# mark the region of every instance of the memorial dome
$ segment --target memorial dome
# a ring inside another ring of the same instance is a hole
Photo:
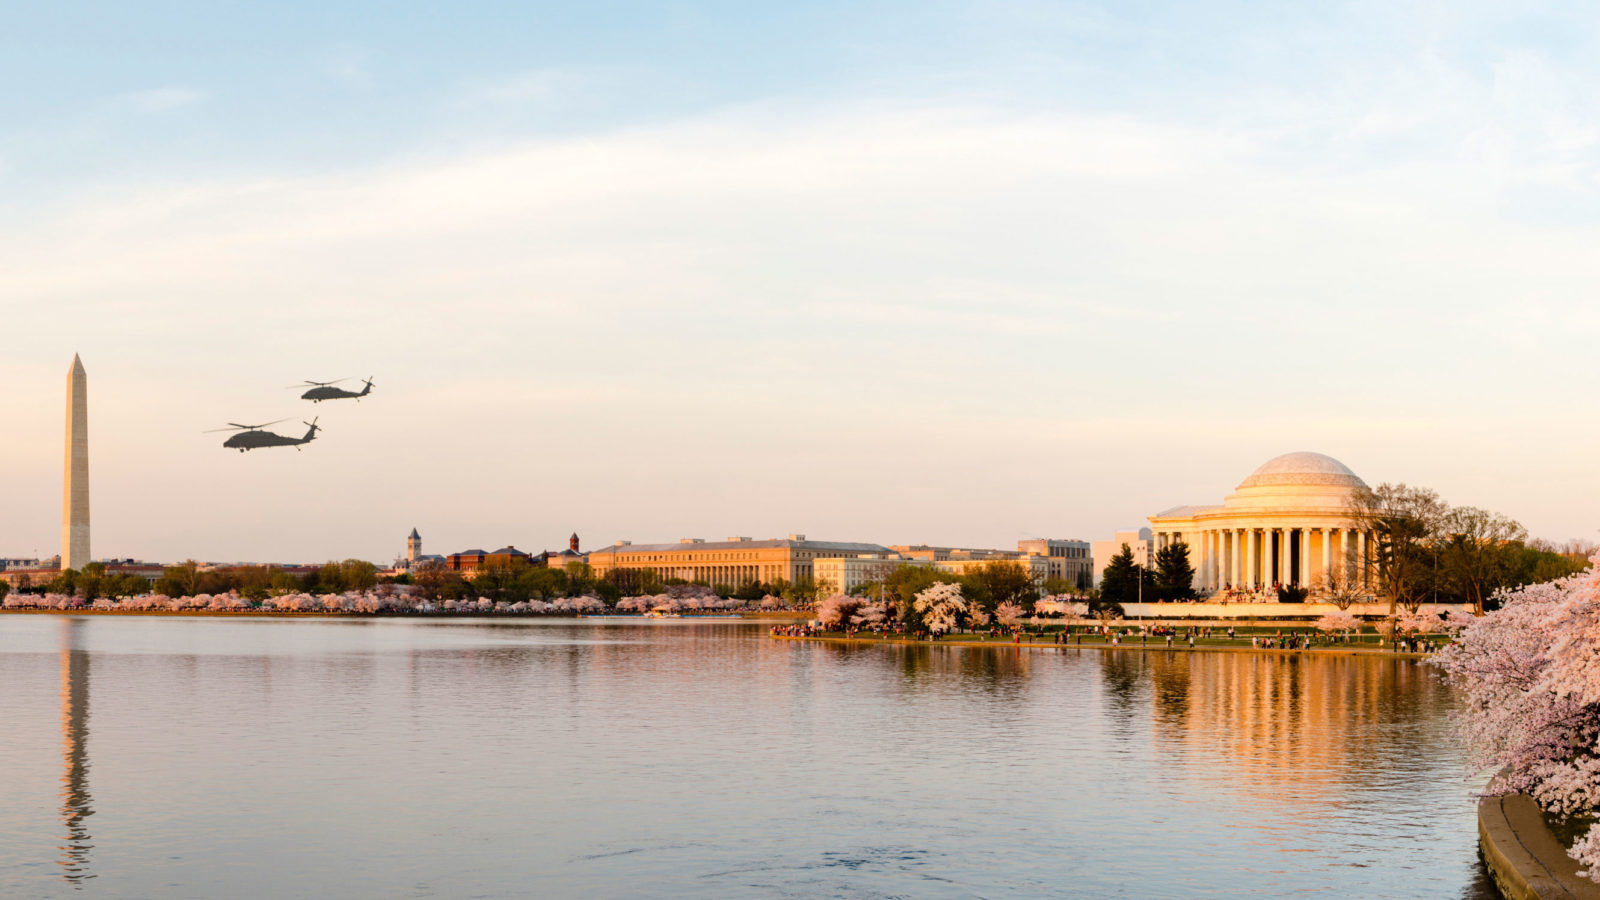
[[[1365,488],[1366,484],[1347,467],[1336,459],[1320,453],[1302,451],[1284,454],[1267,461],[1258,468],[1238,486],[1239,490],[1256,487],[1300,485],[1334,485]]]

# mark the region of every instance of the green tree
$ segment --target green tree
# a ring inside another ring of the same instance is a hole
[[[1053,576],[1042,579],[1041,588],[1045,595],[1075,594],[1080,588],[1076,581]]]
[[[601,579],[594,583],[593,590],[608,606],[615,606],[623,595],[621,589],[614,583]]]
[[[341,575],[345,590],[362,591],[371,590],[377,583],[377,568],[372,562],[352,558],[344,560],[340,565]]]
[[[1196,595],[1193,587],[1195,572],[1190,562],[1189,546],[1184,542],[1178,541],[1160,549],[1155,557],[1156,569],[1154,575],[1155,594],[1158,599],[1165,600],[1189,599]]]
[[[610,570],[601,579],[616,586],[622,596],[633,596],[652,595],[661,593],[664,589],[659,573],[652,569],[620,567]]]
[[[1511,584],[1517,546],[1526,539],[1526,531],[1520,524],[1504,516],[1472,507],[1456,507],[1444,517],[1443,530],[1437,549],[1440,587],[1458,599],[1472,604],[1476,613],[1483,614],[1487,599],[1498,590]]]
[[[521,572],[517,575],[516,589],[520,599],[535,599],[547,601],[567,595],[569,579],[565,570],[536,566]]]
[[[465,594],[465,582],[459,572],[447,568],[444,563],[438,560],[428,560],[420,565],[414,575],[416,583],[423,597],[429,600],[455,599]]]
[[[11,586],[9,582],[4,580],[0,580],[0,601],[4,600],[11,590]]]
[[[1012,603],[1022,608],[1026,614],[1032,615],[1039,593],[1039,589],[1028,567],[1015,561],[993,560],[975,568],[967,578],[962,579],[963,584],[977,584],[982,586],[982,590],[963,592],[970,602],[978,596],[982,596],[982,604],[986,611],[993,611],[1003,604]]]
[[[792,605],[802,608],[814,606],[818,600],[821,588],[810,576],[804,576],[789,584],[782,595]]]
[[[1112,557],[1103,571],[1098,601],[1117,604],[1139,602],[1141,598],[1151,600],[1156,597],[1152,572],[1135,562],[1130,546],[1124,542],[1119,553]]]
[[[580,596],[593,591],[596,581],[591,565],[585,562],[568,562],[564,568],[568,580],[567,595],[573,597]]]
[[[75,593],[80,573],[73,569],[65,569],[59,571],[57,575],[47,583],[45,589],[46,593],[61,594],[71,594]]]

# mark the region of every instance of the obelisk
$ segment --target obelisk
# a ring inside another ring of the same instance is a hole
[[[67,380],[66,434],[61,559],[60,568],[80,570],[90,561],[90,510],[86,372],[76,353]]]

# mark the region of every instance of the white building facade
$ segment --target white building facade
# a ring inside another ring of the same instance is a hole
[[[1113,557],[1120,553],[1123,545],[1128,545],[1137,565],[1152,568],[1154,564],[1155,543],[1152,530],[1148,528],[1142,528],[1136,531],[1117,531],[1112,540],[1092,542],[1092,582],[1095,587],[1100,586],[1105,568]]]
[[[1366,576],[1369,535],[1354,524],[1352,507],[1356,494],[1368,486],[1340,461],[1319,453],[1297,452],[1276,457],[1254,470],[1220,506],[1178,506],[1149,517],[1156,551],[1180,541],[1188,544],[1190,561],[1196,571],[1195,589],[1204,592],[1232,590],[1259,591],[1278,585],[1298,585],[1320,593],[1335,583],[1360,583]]]

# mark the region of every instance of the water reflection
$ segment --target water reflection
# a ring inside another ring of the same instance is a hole
[[[1372,778],[1371,762],[1386,756],[1385,771],[1433,768],[1442,736],[1434,727],[1423,727],[1451,702],[1446,685],[1429,669],[1406,661],[1288,655],[1150,653],[1146,654],[1107,654],[1103,671],[1114,702],[1133,693],[1135,683],[1146,681],[1152,692],[1151,713],[1158,740],[1170,751],[1204,756],[1227,771],[1235,791],[1260,798],[1283,797],[1286,790],[1298,797],[1337,795]]]
[[[75,618],[62,619],[60,659],[61,679],[63,773],[60,810],[65,830],[60,863],[64,879],[78,888],[83,880],[95,877],[89,869],[90,837],[86,827],[86,819],[93,814],[87,780],[89,765],[87,753],[90,657],[81,640],[82,620]]]
[[[0,622],[0,720],[24,739],[0,742],[0,759],[28,775],[0,785],[0,840],[26,833],[39,849],[17,862],[0,853],[0,897],[240,897],[551,896],[695,898],[774,896],[1034,897],[1050,895],[1184,897],[1312,892],[1338,897],[1492,896],[1475,865],[1472,805],[1442,725],[1454,695],[1422,666],[1386,659],[1051,648],[820,644],[770,641],[764,624],[544,622],[516,626],[387,622],[25,618]],[[98,679],[93,805],[87,751],[90,665]],[[49,830],[57,831],[60,863],[50,866]]]

